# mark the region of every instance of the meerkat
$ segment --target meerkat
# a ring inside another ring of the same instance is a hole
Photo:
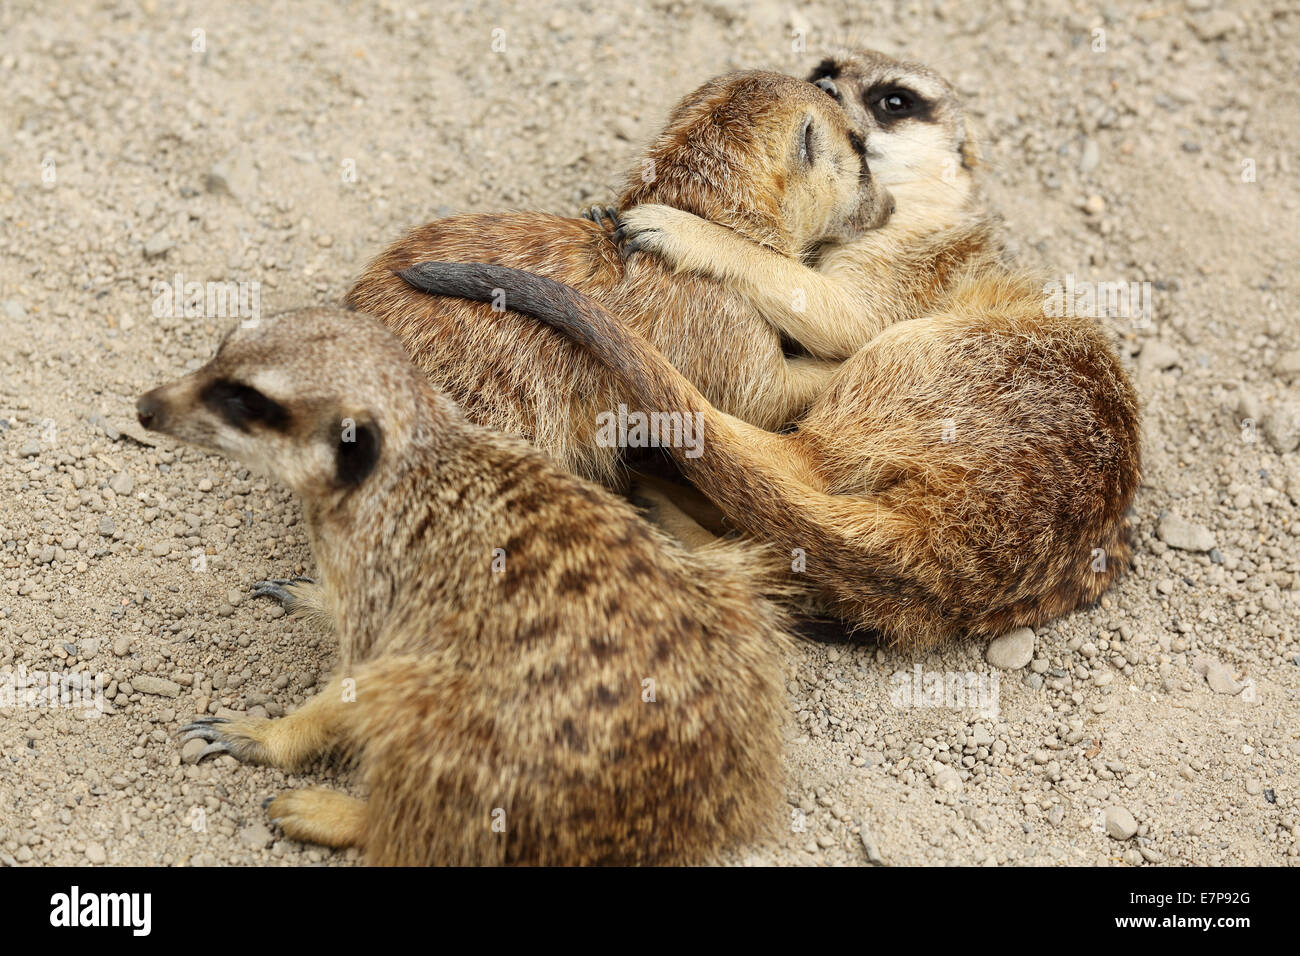
[[[779,610],[757,594],[755,551],[727,547],[704,558],[677,547],[612,492],[567,473],[531,445],[475,425],[411,363],[398,340],[373,316],[316,307],[283,314],[230,332],[209,364],[138,399],[138,417],[145,427],[239,460],[282,481],[302,499],[307,532],[339,633],[340,669],[322,692],[283,719],[198,720],[182,731],[240,759],[296,770],[329,749],[357,756],[371,795],[364,801],[323,789],[291,790],[270,801],[269,813],[291,838],[333,846],[360,845],[371,862],[384,864],[557,863],[679,863],[758,833],[776,804],[784,704],[783,661],[790,639]]]
[[[895,201],[894,213],[886,224],[845,241],[823,243],[807,263],[777,255],[716,224],[643,195],[637,204],[600,212],[613,221],[625,251],[650,253],[685,276],[713,278],[741,297],[790,344],[827,360],[842,361],[886,327],[936,310],[961,276],[973,269],[998,266],[1005,258],[999,220],[986,206],[976,175],[979,166],[977,142],[956,91],[942,76],[921,64],[897,60],[874,50],[840,52],[817,65],[808,78],[844,107],[853,123],[866,134],[868,164]],[[630,491],[674,537],[696,546],[720,530],[717,515],[702,515],[688,487],[654,481],[635,471]],[[407,281],[421,288],[420,265],[401,273]],[[627,323],[657,345],[663,344],[644,333],[644,323]],[[752,417],[740,414],[745,421],[769,428]],[[670,359],[681,369],[683,363],[670,352]],[[713,402],[722,412],[735,409]],[[674,306],[664,302],[662,315]]]
[[[937,73],[920,64],[896,60],[873,50],[840,53],[821,62],[808,78],[840,103],[867,137],[869,166],[895,200],[895,211],[887,227],[823,245],[814,264],[775,255],[731,231],[678,208],[648,202],[618,213],[618,234],[633,251],[653,252],[680,272],[716,278],[743,295],[766,320],[813,356],[843,361],[887,326],[930,311],[968,269],[999,262],[1004,256],[996,219],[987,209],[973,174],[978,165],[978,149],[956,90]]]
[[[964,634],[993,636],[1020,625],[1034,626],[1096,600],[1131,561],[1128,510],[1140,477],[1138,410],[1134,390],[1101,330],[1089,319],[1045,316],[1040,282],[1010,271],[974,270],[956,283],[941,310],[887,328],[843,365],[826,391],[791,434],[772,434],[718,411],[650,345],[580,293],[548,279],[494,265],[427,264],[422,281],[437,292],[479,299],[504,288],[512,308],[564,330],[614,370],[645,406],[703,413],[703,453],[694,458],[670,449],[683,474],[739,528],[786,551],[794,581],[802,581],[819,605],[844,619],[917,649]]]
[[[626,401],[607,372],[562,336],[505,309],[426,296],[394,274],[425,260],[490,261],[548,275],[585,291],[655,344],[720,408],[765,427],[778,428],[801,413],[825,386],[836,364],[804,355],[786,356],[780,334],[722,284],[706,277],[679,275],[652,256],[624,259],[604,223],[526,212],[451,217],[417,228],[370,263],[346,297],[349,306],[378,316],[402,339],[418,365],[478,423],[526,437],[571,472],[617,487],[620,450],[600,444],[598,418]],[[792,261],[825,242],[844,239],[886,222],[893,202],[869,173],[863,140],[835,99],[808,82],[776,73],[753,71],[718,77],[683,99],[628,181],[619,208],[652,202],[686,210]]]

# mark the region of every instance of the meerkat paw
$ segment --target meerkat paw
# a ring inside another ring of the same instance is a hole
[[[651,252],[657,254],[679,270],[708,270],[708,257],[697,254],[696,239],[706,239],[705,233],[711,224],[697,216],[672,207],[656,204],[645,204],[630,208],[620,214],[620,224],[613,234],[625,258],[637,252]]]
[[[610,205],[603,206],[593,205],[581,213],[582,218],[586,219],[596,224],[607,232],[612,232],[617,230],[620,224],[619,215],[617,207]]]
[[[279,826],[286,836],[294,840],[333,847],[360,846],[365,832],[366,805],[364,801],[338,792],[319,788],[288,791],[268,800],[265,805],[273,823]]]
[[[197,755],[196,764],[212,755],[227,753],[242,762],[270,765],[286,769],[294,769],[303,765],[325,749],[320,731],[310,720],[296,719],[296,713],[276,719],[241,718],[233,720],[215,717],[200,718],[181,728],[181,744],[196,739],[207,741],[207,746]]]
[[[207,746],[197,755],[196,763],[216,754],[228,753],[242,762],[255,763],[271,763],[264,737],[266,733],[263,725],[270,724],[270,720],[239,719],[234,721],[218,717],[203,717],[180,728],[181,744],[197,739],[208,742]]]
[[[288,579],[273,579],[256,582],[250,591],[250,596],[270,598],[280,604],[289,616],[302,620],[328,633],[334,629],[333,617],[328,607],[324,588],[312,579],[303,577]]]

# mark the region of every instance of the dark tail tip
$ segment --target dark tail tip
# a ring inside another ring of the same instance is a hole
[[[583,307],[587,300],[572,288],[549,278],[506,266],[483,263],[462,263],[433,261],[420,263],[394,273],[413,288],[425,293],[491,303],[495,309],[509,309],[541,320],[564,331],[581,343],[588,344],[594,340],[590,319],[583,316]],[[595,309],[595,318],[598,322],[602,315]]]
[[[428,294],[451,296],[478,301],[490,301],[499,284],[490,280],[487,273],[490,268],[481,264],[442,262],[426,262],[417,264],[403,270],[395,270],[395,274],[414,289]]]

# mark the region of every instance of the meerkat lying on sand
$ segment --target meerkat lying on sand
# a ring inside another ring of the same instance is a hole
[[[359,313],[317,308],[288,313],[230,332],[209,364],[140,398],[137,411],[143,426],[243,461],[285,483],[302,498],[307,531],[339,636],[340,667],[327,687],[298,711],[280,719],[199,720],[183,730],[238,758],[297,770],[328,749],[358,756],[371,796],[365,801],[322,789],[289,791],[271,801],[268,812],[292,838],[335,846],[358,845],[375,864],[656,863],[694,859],[761,831],[776,803],[784,704],[783,659],[789,640],[780,612],[756,593],[756,551],[726,547],[705,556],[681,550],[609,491],[566,473],[535,448],[475,425],[410,362],[400,343],[376,319]]]

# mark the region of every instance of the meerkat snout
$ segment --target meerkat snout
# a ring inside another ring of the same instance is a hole
[[[137,411],[137,418],[141,426],[149,430],[160,429],[162,422],[161,415],[163,406],[155,390],[142,395],[137,401],[136,407]]]

